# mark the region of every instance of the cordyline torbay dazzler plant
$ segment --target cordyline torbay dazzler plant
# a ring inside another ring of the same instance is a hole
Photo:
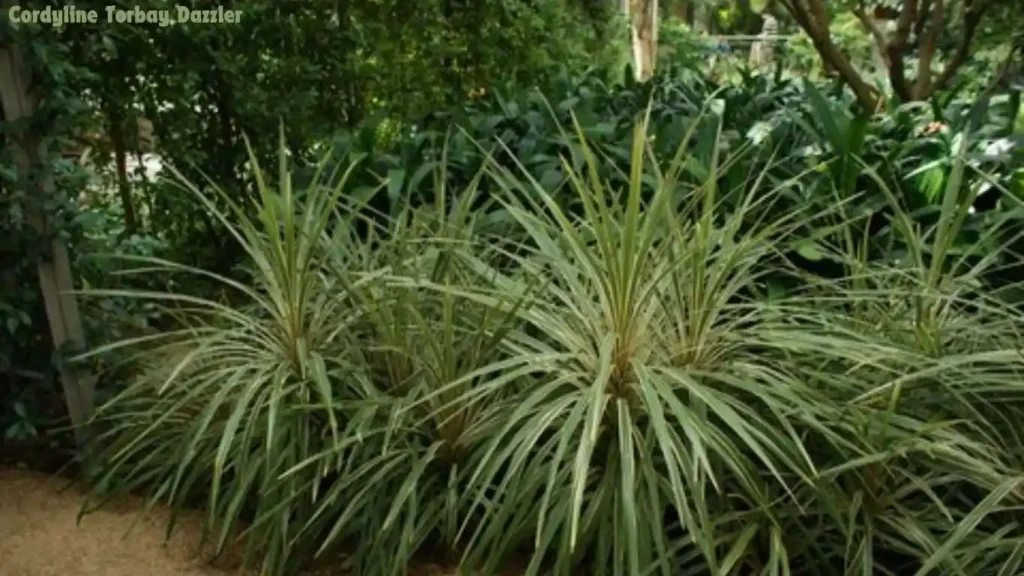
[[[183,184],[229,228],[249,256],[248,279],[216,278],[239,296],[231,304],[170,293],[135,293],[175,308],[182,321],[176,330],[111,345],[137,347],[142,374],[100,411],[99,492],[138,488],[177,506],[205,500],[215,544],[225,546],[241,528],[249,551],[268,573],[282,573],[336,547],[351,546],[359,574],[400,574],[419,548],[445,549],[466,568],[493,570],[510,558],[524,557],[531,573],[685,574],[1016,573],[1024,546],[1013,512],[1020,502],[1021,316],[985,287],[985,272],[998,258],[984,243],[956,244],[974,193],[963,143],[956,154],[933,225],[917,224],[876,169],[862,169],[890,201],[892,233],[910,248],[900,259],[868,259],[872,236],[855,236],[865,225],[840,202],[831,210],[793,208],[774,213],[784,194],[816,171],[771,178],[772,160],[750,174],[745,186],[721,186],[719,175],[757,152],[751,144],[727,149],[720,103],[699,107],[676,149],[658,159],[643,118],[634,129],[625,170],[608,154],[590,143],[578,122],[563,135],[584,157],[578,169],[563,155],[564,179],[552,190],[522,165],[492,160],[509,149],[482,145],[483,169],[461,187],[451,187],[445,155],[432,173],[433,201],[372,215],[373,194],[342,194],[356,169],[326,159],[306,185],[295,188],[283,149],[276,183],[254,167],[260,193],[254,215],[219,212],[197,188]],[[841,267],[835,278],[810,277],[788,257],[797,247]],[[797,277],[797,288],[772,293],[768,278]],[[207,275],[170,262],[150,261],[150,269]],[[710,135],[710,156],[694,155],[690,140]]]

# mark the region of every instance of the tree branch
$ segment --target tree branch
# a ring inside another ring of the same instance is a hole
[[[830,39],[830,21],[827,10],[821,0],[784,0],[787,8],[802,27],[812,39]],[[822,57],[823,68],[826,75],[832,76],[836,73],[833,63],[818,52]]]
[[[861,105],[870,113],[876,112],[880,104],[880,98],[876,89],[865,81],[839,48],[832,42],[828,22],[820,19],[823,14],[827,17],[827,12],[821,0],[782,0],[783,5],[794,19],[809,36],[827,68],[831,67],[853,91]]]
[[[929,92],[932,82],[932,66],[937,40],[942,31],[945,15],[944,0],[938,0],[932,12],[929,26],[925,31],[924,39],[921,45],[919,57],[916,83],[913,90],[913,96],[917,99],[924,99]]]
[[[821,0],[807,0],[809,13],[817,28],[819,35],[828,35],[830,32],[830,21],[828,12]]]
[[[909,37],[911,31],[911,27],[916,18],[917,14],[918,4],[917,0],[904,0],[902,9],[893,38],[892,44],[900,46],[901,48],[905,46]]]
[[[1012,46],[1006,56],[996,71],[988,86],[982,94],[986,97],[993,95],[1006,81],[1014,67],[1015,59],[1018,52],[1024,55],[1024,45]]]
[[[885,33],[869,15],[865,11],[862,3],[860,6],[853,8],[853,13],[867,30],[870,32],[874,39],[885,64],[887,68],[890,66],[889,57],[887,52],[888,42]]]
[[[913,100],[913,94],[910,86],[906,79],[906,75],[904,59],[906,53],[907,43],[911,28],[916,16],[918,4],[917,0],[905,0],[898,20],[897,27],[886,49],[889,77],[893,90],[900,99],[904,101]]]
[[[932,0],[922,0],[916,20],[913,26],[912,33],[914,37],[913,46],[919,48],[925,35],[924,33],[928,23],[928,17],[932,12]]]
[[[925,97],[929,97],[937,91],[945,87],[955,76],[960,67],[967,61],[970,53],[970,46],[986,11],[992,6],[992,2],[986,2],[975,8],[974,4],[968,7],[964,20],[964,27],[959,44],[953,56],[946,64],[939,78],[932,84]]]
[[[780,0],[785,9],[787,10],[797,23],[808,35],[813,37],[815,33],[811,32],[812,24],[806,20],[806,12],[804,7],[797,5],[798,0]]]

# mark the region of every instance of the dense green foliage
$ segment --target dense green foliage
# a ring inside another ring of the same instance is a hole
[[[618,60],[620,45],[604,41],[620,30],[606,10],[551,1],[466,3],[372,2],[355,5],[330,1],[275,3],[239,1],[231,4],[245,15],[238,25],[119,25],[105,23],[55,26],[12,23],[5,12],[0,21],[0,44],[19,47],[33,71],[41,107],[34,118],[18,125],[5,121],[0,178],[0,251],[3,289],[0,298],[0,369],[4,391],[0,430],[9,440],[33,436],[63,411],[55,375],[64,358],[48,349],[46,319],[34,269],[45,238],[38,238],[23,217],[32,203],[54,218],[53,229],[70,243],[78,279],[86,287],[113,283],[141,287],[136,281],[113,276],[120,266],[105,254],[161,255],[228,272],[243,256],[214,219],[173,187],[130,163],[146,151],[136,136],[136,116],[144,115],[155,127],[155,151],[163,163],[176,165],[197,183],[213,177],[234,201],[245,203],[256,191],[246,176],[247,156],[239,136],[275,131],[281,120],[287,122],[290,147],[298,164],[316,159],[320,146],[341,130],[387,117],[391,125],[464,100],[473,90],[516,90],[541,82],[561,68],[573,71]],[[118,299],[85,303],[86,340],[100,344],[135,326],[155,322],[153,311]],[[13,161],[17,134],[42,134],[47,153],[28,174],[18,174]],[[48,200],[25,192],[27,184],[47,175],[58,175]],[[275,158],[275,141],[254,140],[257,156],[267,162]],[[140,9],[203,4],[154,0],[131,5]],[[61,6],[54,1],[18,2],[22,10]],[[145,286],[167,287],[169,279],[152,279]],[[75,159],[61,157],[69,147],[79,154]],[[129,166],[121,173],[116,158],[123,157]]]
[[[849,204],[858,218],[870,223],[870,233],[891,234],[871,258],[886,258],[902,252],[893,243],[904,242],[886,226],[893,209],[884,189],[896,190],[901,206],[925,224],[930,220],[952,169],[956,138],[973,122],[968,171],[996,178],[979,193],[976,209],[963,225],[965,242],[974,239],[968,232],[987,229],[993,221],[1016,216],[1024,190],[1020,138],[1013,135],[1013,109],[1005,96],[975,107],[958,100],[943,108],[912,104],[893,108],[890,114],[865,121],[848,112],[851,102],[830,100],[812,85],[764,75],[746,75],[738,83],[718,81],[684,71],[660,76],[645,84],[608,85],[596,76],[561,80],[544,92],[528,90],[511,99],[494,96],[408,125],[410,135],[382,148],[374,137],[376,126],[364,127],[362,133],[343,133],[336,141],[336,154],[342,157],[359,156],[361,169],[351,185],[358,195],[385,185],[388,191],[373,202],[377,211],[394,216],[407,200],[430,203],[436,186],[432,175],[442,163],[448,188],[457,190],[470,184],[489,158],[507,168],[522,167],[567,207],[579,202],[568,190],[563,157],[571,169],[582,170],[586,160],[578,143],[566,136],[575,121],[591,146],[602,155],[601,177],[621,186],[627,182],[631,133],[636,121],[649,116],[651,144],[655,156],[667,162],[689,130],[696,130],[681,180],[688,187],[700,186],[709,176],[717,128],[697,113],[708,104],[722,112],[721,147],[740,153],[714,174],[718,188],[731,191],[747,187],[751,174],[762,172],[768,184],[782,188],[780,195],[759,217],[782,214],[797,207],[810,212],[827,212],[837,201]],[[484,217],[488,225],[507,218],[500,210]],[[821,222],[813,222],[801,233],[813,238]],[[805,254],[811,253],[808,242],[798,243]],[[871,167],[871,174],[861,170],[862,162]],[[493,190],[493,183],[483,182],[483,189]],[[988,239],[996,244],[1008,238]]]
[[[962,491],[1010,490],[1016,451],[998,413],[985,416],[986,395],[961,399],[977,417],[961,430],[960,410],[942,398],[986,377],[994,395],[1014,395],[1020,275],[1007,276],[1005,265],[1018,257],[1004,245],[1020,234],[1020,151],[985,155],[1008,131],[999,106],[937,110],[911,106],[872,121],[858,120],[812,87],[756,75],[739,85],[666,76],[644,85],[605,86],[596,76],[508,99],[494,97],[407,125],[409,134],[382,145],[375,125],[341,137],[316,173],[282,171],[276,185],[267,181],[256,220],[239,211],[219,216],[235,226],[252,264],[242,284],[224,286],[236,304],[183,300],[184,327],[140,356],[151,369],[106,410],[111,424],[103,489],[150,486],[154,497],[183,505],[205,496],[225,539],[235,521],[253,521],[249,543],[277,570],[339,543],[353,543],[362,572],[398,570],[421,544],[463,550],[470,564],[498,562],[537,539],[536,568],[567,569],[630,561],[676,574],[681,561],[693,572],[775,565],[826,573],[862,566],[884,572],[931,559],[945,570],[986,545],[983,538],[951,544],[955,556],[906,536],[907,522],[942,543],[980,500],[945,517],[918,518],[915,489],[921,483],[948,508],[959,506]],[[972,450],[905,469],[889,445],[912,440],[925,455],[945,441]],[[905,489],[907,501],[851,511],[831,498],[860,501]],[[1015,565],[1015,539],[986,551],[994,569]],[[850,514],[861,532],[819,533],[835,514]],[[879,406],[873,398],[906,381],[912,398]],[[900,425],[852,445],[885,413]],[[973,461],[951,489],[954,462],[983,454],[998,461]],[[986,180],[999,201],[971,211]],[[676,509],[655,523],[619,530],[626,518],[662,518],[661,509]],[[840,552],[801,548],[798,542],[831,540]],[[348,169],[350,159],[360,160],[336,187],[317,186]],[[996,270],[1004,290],[978,292]],[[578,530],[584,544],[577,555],[564,543]],[[935,120],[950,122],[945,131],[923,135]],[[636,139],[635,123],[646,118],[648,138]],[[708,538],[687,546],[680,530]],[[792,508],[821,508],[801,521]],[[743,495],[738,504],[714,494]],[[183,296],[152,294],[167,303]]]
[[[228,226],[251,259],[246,282],[217,278],[240,298],[232,305],[170,293],[108,292],[160,301],[181,311],[182,328],[115,344],[142,348],[143,375],[103,410],[101,490],[148,486],[153,498],[181,505],[205,496],[222,545],[240,520],[248,521],[249,546],[275,574],[311,554],[353,539],[360,573],[396,573],[423,542],[464,551],[466,563],[494,566],[533,543],[532,570],[693,574],[771,569],[810,573],[930,571],[1014,572],[1024,545],[1008,515],[1021,496],[1015,410],[1020,397],[1019,312],[978,286],[995,257],[982,241],[957,248],[956,239],[971,204],[953,200],[965,191],[966,149],[956,154],[934,225],[917,227],[881,179],[877,185],[891,201],[893,228],[909,248],[899,261],[870,261],[861,250],[876,240],[842,244],[863,227],[839,205],[828,229],[846,273],[765,301],[766,279],[780,274],[806,278],[786,257],[786,246],[822,216],[793,208],[769,220],[754,217],[785,192],[762,168],[735,189],[716,185],[718,173],[749,152],[723,149],[722,110],[695,114],[677,155],[649,165],[644,126],[634,132],[622,182],[601,178],[609,160],[577,130],[582,169],[563,163],[570,190],[549,190],[523,170],[490,163],[465,188],[447,188],[440,167],[433,203],[416,209],[406,204],[387,220],[363,216],[361,195],[343,195],[347,181],[327,164],[306,187],[295,188],[283,151],[277,180],[256,171],[262,197],[257,214],[222,213],[195,187],[192,194]],[[710,159],[699,187],[687,183],[688,140],[712,125]],[[480,225],[497,205],[519,233],[492,236]],[[150,270],[210,275],[166,261],[152,260]],[[575,216],[560,207],[559,192],[579,200]]]
[[[359,574],[402,574],[417,553],[440,553],[463,567],[488,571],[522,559],[531,574],[948,574],[1008,576],[1023,570],[1024,528],[1020,525],[1024,382],[1024,148],[1015,38],[1004,29],[963,68],[963,81],[920,103],[887,98],[884,108],[867,115],[847,86],[826,74],[807,39],[793,39],[772,69],[750,71],[742,48],[727,57],[705,31],[758,32],[762,2],[669,2],[658,74],[649,82],[632,81],[623,24],[611,3],[398,1],[349,4],[313,0],[302,3],[237,2],[249,17],[239,27],[18,27],[0,21],[0,40],[22,46],[47,98],[29,124],[4,123],[5,136],[36,129],[51,146],[29,175],[11,169],[15,139],[5,138],[1,169],[0,428],[11,443],[50,431],[60,400],[54,376],[74,351],[49,349],[35,269],[42,243],[21,215],[39,202],[73,252],[89,348],[74,358],[101,375],[88,475],[99,498],[132,490],[177,508],[204,506],[214,549],[243,541],[250,561],[276,576],[345,549]],[[120,162],[147,153],[136,134],[136,115],[152,119],[164,178],[132,172]],[[871,56],[870,39],[844,13],[845,3],[832,15],[836,40],[860,67]],[[56,158],[71,138],[90,140],[88,153],[71,160]],[[53,175],[52,198],[28,194],[36,178]]]

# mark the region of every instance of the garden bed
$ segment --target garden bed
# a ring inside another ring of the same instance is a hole
[[[64,479],[22,469],[0,470],[0,563],[4,575],[87,575],[131,576],[142,574],[149,576],[178,575],[196,576],[233,573],[230,561],[214,566],[195,554],[199,536],[199,519],[196,514],[186,515],[170,540],[165,544],[167,510],[155,510],[144,518],[137,513],[142,501],[135,499],[125,499],[87,516],[78,525],[77,518],[83,499],[83,492]]]
[[[0,575],[5,576],[139,576],[208,576],[240,573],[238,554],[228,554],[214,562],[195,553],[200,535],[201,513],[191,512],[183,515],[170,541],[164,543],[169,510],[157,508],[144,517],[138,514],[142,506],[141,498],[124,498],[84,517],[81,524],[76,523],[85,492],[62,478],[20,468],[0,469]],[[453,572],[431,563],[423,563],[412,570],[409,576],[439,576]],[[332,576],[345,573],[334,562],[310,572],[309,576]]]

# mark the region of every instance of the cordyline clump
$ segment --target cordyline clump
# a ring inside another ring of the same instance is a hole
[[[229,216],[191,189],[247,250],[252,272],[248,282],[217,278],[241,297],[233,305],[175,294],[137,293],[176,306],[182,318],[179,330],[113,345],[139,347],[145,371],[99,412],[99,492],[140,488],[175,507],[204,498],[218,549],[241,527],[248,550],[269,574],[287,574],[319,554],[347,545],[360,574],[401,574],[418,551],[443,548],[467,570],[495,571],[511,558],[526,558],[529,574],[970,574],[1015,574],[1024,556],[1024,534],[1011,514],[1024,495],[1019,478],[1022,393],[1021,317],[978,287],[991,256],[954,244],[964,212],[963,154],[949,179],[937,224],[922,230],[894,203],[893,227],[914,248],[896,264],[867,261],[859,235],[864,226],[839,209],[824,215],[799,211],[764,218],[779,195],[795,184],[752,173],[745,187],[719,188],[719,175],[749,150],[721,150],[721,115],[704,111],[671,159],[650,159],[645,123],[634,130],[627,173],[611,185],[602,177],[604,160],[578,129],[574,143],[585,157],[582,170],[563,160],[565,180],[553,191],[519,168],[490,163],[466,189],[453,192],[437,177],[436,205],[398,210],[393,218],[370,217],[325,163],[310,187],[293,191],[284,153],[276,186],[255,169],[260,195],[254,216],[240,209]],[[809,278],[786,258],[793,245],[810,243],[846,271],[836,279]],[[691,156],[688,140],[696,132],[712,135],[711,156]],[[768,297],[768,278],[799,277],[798,289]],[[486,224],[501,219],[514,233],[493,238]],[[557,195],[569,193],[579,210],[568,211]],[[210,274],[155,260],[161,269]]]

